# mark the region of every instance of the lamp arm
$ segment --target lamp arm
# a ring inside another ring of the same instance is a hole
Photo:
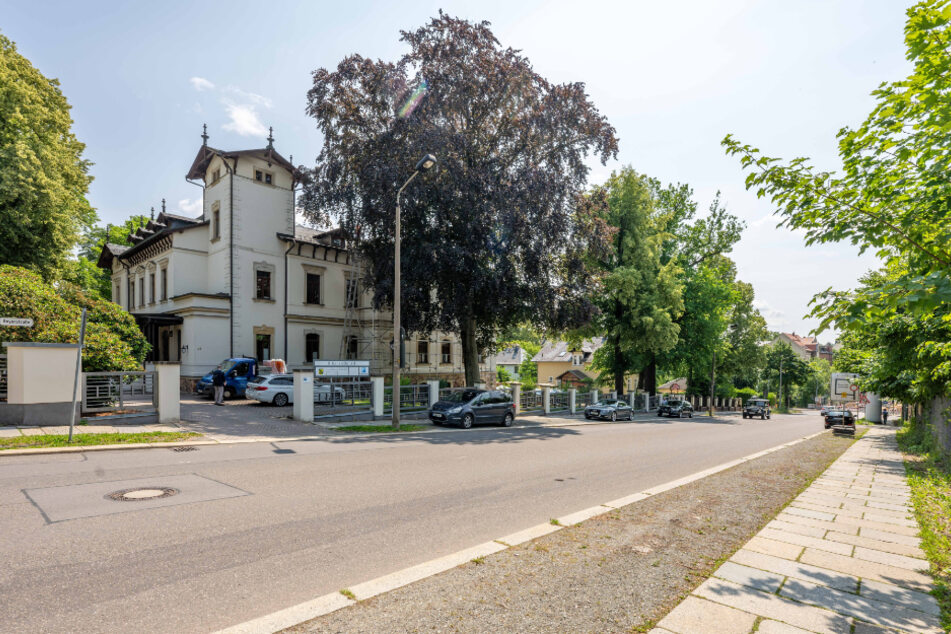
[[[397,205],[399,205],[399,200],[402,193],[405,189],[415,178],[419,173],[418,169],[410,176],[398,191],[397,196]]]

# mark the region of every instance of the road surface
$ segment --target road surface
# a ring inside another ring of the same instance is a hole
[[[305,441],[208,446],[189,452],[149,449],[28,456],[0,456],[0,594],[0,632],[207,632],[226,627],[579,510],[645,489],[821,430],[821,419],[813,413],[747,421],[738,416],[549,428],[535,427],[334,438]],[[141,487],[180,491],[173,496],[142,501],[114,501],[107,493]]]

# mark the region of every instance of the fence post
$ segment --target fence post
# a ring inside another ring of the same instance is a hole
[[[382,418],[384,413],[384,377],[371,377],[371,404],[374,418]]]
[[[293,392],[294,396],[293,413],[294,420],[313,423],[314,419],[314,368],[311,364],[293,368]],[[334,389],[331,383],[330,395],[332,403],[334,397]]]
[[[180,362],[155,362],[154,366],[156,374],[153,384],[153,394],[157,396],[156,400],[158,419],[158,423],[166,423],[177,422],[180,418]],[[143,375],[143,386],[148,376]]]
[[[516,415],[521,414],[521,405],[520,401],[521,391],[521,382],[510,382],[512,393],[512,397],[514,405]]]
[[[637,400],[635,392],[629,392],[628,395],[628,399],[630,407],[631,405],[632,410],[636,410],[636,400]]]
[[[542,387],[543,412],[545,415],[549,415],[551,410],[550,405],[550,400],[551,388],[547,386]]]
[[[576,413],[576,403],[577,391],[574,387],[568,390],[569,406],[569,411],[572,415]]]
[[[429,389],[429,405],[430,409],[439,399],[440,380],[429,380],[427,382]]]

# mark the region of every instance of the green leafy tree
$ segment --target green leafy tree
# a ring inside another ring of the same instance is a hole
[[[769,336],[765,320],[754,305],[754,288],[749,284],[738,280],[733,283],[733,296],[725,338],[725,349],[718,366],[717,374],[728,379],[736,387],[756,388],[759,373],[765,362],[765,348],[761,343],[768,340]]]
[[[323,147],[300,199],[306,216],[315,221],[337,217],[357,240],[356,248],[368,266],[365,281],[377,306],[393,305],[393,232],[396,194],[424,152],[438,156],[439,168],[409,184],[402,197],[402,303],[407,331],[451,331],[460,333],[467,384],[478,381],[479,350],[490,347],[507,326],[523,323],[555,328],[584,324],[594,315],[587,291],[592,279],[583,263],[589,240],[600,239],[592,224],[578,213],[589,170],[585,158],[594,155],[604,162],[618,153],[615,130],[590,102],[581,83],[553,84],[533,70],[530,61],[513,48],[502,48],[486,22],[470,22],[441,13],[426,25],[401,34],[408,51],[396,62],[374,61],[355,54],[343,59],[334,70],[317,69],[306,108],[323,134]]]
[[[91,178],[88,174],[90,163],[81,157],[84,147],[71,132],[70,106],[60,90],[58,80],[45,78],[28,60],[18,53],[13,42],[0,34],[0,263],[30,268],[53,280],[65,266],[68,255],[77,243],[83,230],[95,221],[96,215],[85,197]]]
[[[0,327],[1,341],[30,341],[50,343],[75,343],[78,339],[81,309],[87,308],[86,346],[83,351],[83,367],[85,371],[140,370],[149,346],[131,315],[115,304],[62,281],[55,284],[46,283],[38,274],[23,268],[0,264],[0,311],[7,316],[30,318],[34,320],[34,328]]]
[[[127,237],[149,222],[149,217],[144,215],[133,215],[121,225],[93,226],[85,231],[80,241],[77,259],[69,261],[63,271],[62,278],[89,293],[94,293],[105,299],[112,299],[111,272],[98,267],[97,263],[103,247],[108,242],[114,244],[132,246]]]
[[[648,180],[629,167],[613,174],[603,186],[606,203],[604,211],[606,223],[612,230],[612,245],[597,262],[596,268],[602,271],[601,286],[595,300],[601,312],[595,328],[607,337],[607,342],[594,353],[593,366],[603,383],[612,382],[618,394],[624,393],[625,375],[640,371],[655,355],[667,351],[676,344],[679,330],[676,320],[683,308],[676,261],[661,263],[662,246],[666,237],[665,220],[656,215]]]
[[[776,342],[766,350],[766,356],[763,376],[770,386],[774,386],[778,388],[781,381],[782,387],[781,397],[783,407],[788,404],[791,392],[795,387],[803,384],[807,381],[811,374],[809,365],[785,342]]]
[[[817,397],[828,397],[830,392],[832,366],[830,362],[825,359],[819,358],[815,358],[808,362],[809,370],[809,374],[805,382],[800,386],[801,392],[797,400],[797,405],[804,406],[810,403],[814,403]]]
[[[512,377],[508,370],[504,367],[500,366],[497,369],[497,380],[501,383],[506,383],[512,380]]]

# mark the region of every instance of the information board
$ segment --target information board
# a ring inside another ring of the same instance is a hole
[[[315,375],[319,377],[364,377],[368,378],[370,375],[369,370],[370,362],[367,360],[314,360]]]

